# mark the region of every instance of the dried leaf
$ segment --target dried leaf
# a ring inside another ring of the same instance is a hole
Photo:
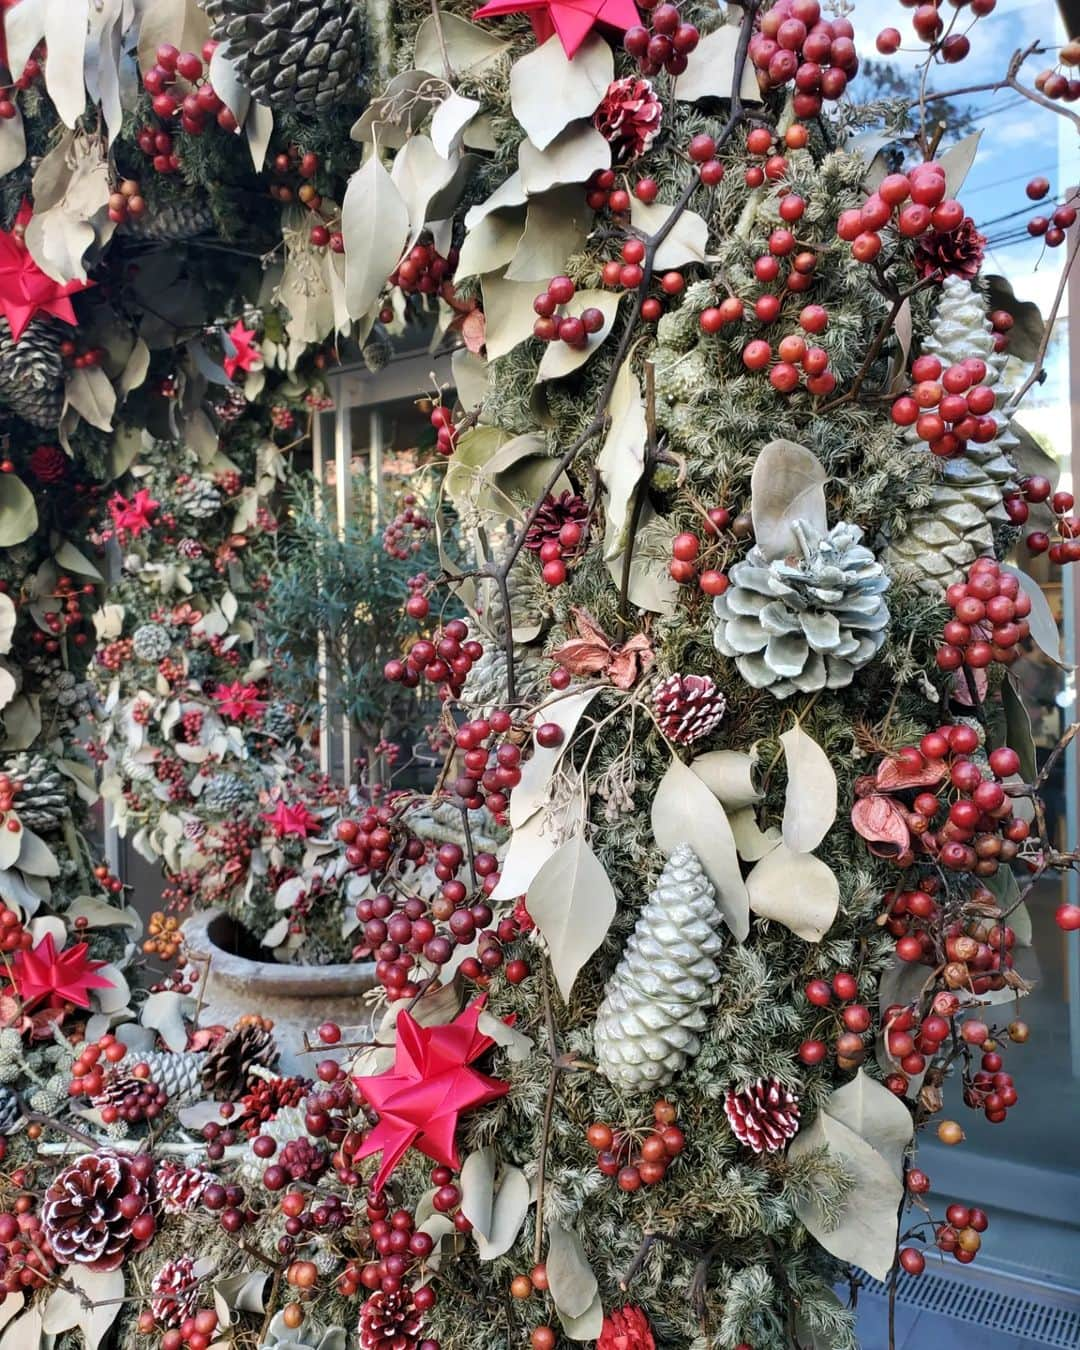
[[[0,547],[11,547],[24,541],[36,531],[38,526],[38,516],[34,495],[14,473],[0,474]]]
[[[118,391],[121,399],[144,383],[149,369],[150,353],[148,346],[141,337],[137,337],[128,356],[118,382]]]
[[[591,223],[592,213],[585,204],[580,186],[559,187],[530,198],[527,208],[525,230],[520,236],[505,275],[508,282],[546,282],[564,266],[566,258],[577,252],[584,246]],[[489,216],[483,224],[489,224],[494,218]]]
[[[466,231],[471,231],[484,219],[493,212],[523,206],[528,199],[522,184],[520,172],[514,172],[485,201],[470,208],[465,215],[464,222]]]
[[[65,912],[65,917],[73,922],[76,918],[85,919],[87,928],[118,927],[126,927],[136,930],[142,928],[138,913],[132,908],[121,909],[111,905],[95,897],[82,895],[75,898]]]
[[[431,140],[438,153],[445,158],[449,158],[460,151],[466,129],[481,107],[480,102],[451,91],[449,96],[439,104],[432,117],[430,132]]]
[[[116,405],[116,391],[104,370],[100,366],[74,368],[69,371],[65,388],[66,404],[73,408],[83,420],[100,429],[110,432]]]
[[[788,775],[783,822],[783,837],[785,845],[794,852],[810,852],[821,843],[835,821],[837,812],[837,778],[824,751],[800,725],[796,725],[779,738],[785,754]]]
[[[751,806],[761,800],[761,794],[754,786],[753,771],[757,761],[755,754],[726,750],[716,750],[695,757],[691,763],[691,769],[708,787],[729,813]]]
[[[17,619],[17,612],[13,602],[8,594],[2,593],[0,597],[0,654],[7,654],[11,649],[12,641]]]
[[[549,802],[552,778],[560,761],[572,743],[577,726],[598,691],[596,687],[551,698],[537,710],[534,720],[536,726],[546,723],[556,723],[564,733],[562,741],[557,746],[547,747],[534,743],[531,756],[521,767],[521,779],[512,792],[508,813],[511,826],[515,829]]]
[[[424,19],[417,31],[414,53],[414,62],[417,69],[441,77],[446,77],[442,52],[444,47],[453,72],[459,75],[467,73],[478,75],[489,69],[509,47],[509,42],[498,38],[490,29],[481,27],[451,13],[440,12],[437,20],[433,15]]]
[[[110,1329],[120,1310],[125,1291],[125,1277],[122,1269],[104,1272],[92,1270],[84,1265],[72,1264],[65,1271],[67,1281],[73,1288],[57,1287],[49,1296],[42,1313],[42,1330],[50,1337],[77,1327],[81,1330],[86,1350],[95,1350]],[[25,1343],[28,1350],[32,1342]]]
[[[794,521],[802,519],[821,534],[828,532],[824,486],[827,476],[819,460],[811,451],[796,443],[783,439],[777,439],[766,444],[757,456],[751,478],[751,507],[755,542],[767,560],[782,558],[797,551],[797,542],[791,528]]]
[[[553,1302],[560,1313],[572,1317],[579,1317],[589,1309],[598,1292],[598,1285],[577,1232],[565,1228],[560,1224],[553,1222],[548,1224],[548,1247],[546,1261],[549,1290]]]
[[[705,262],[708,228],[706,221],[695,212],[684,210],[655,253],[653,264],[653,271],[664,272],[691,264]],[[655,235],[669,218],[675,208],[669,204],[657,202],[646,204],[634,197],[631,201],[631,225],[647,236]]]
[[[492,272],[482,278],[483,306],[486,318],[486,351],[489,360],[496,360],[533,335],[533,326],[536,316],[532,304],[538,289],[535,283],[510,281]]]
[[[587,36],[572,60],[568,59],[557,34],[515,62],[510,72],[510,95],[513,114],[538,149],[544,150],[573,119],[592,117],[614,76],[614,57],[609,43],[595,31]]]
[[[1022,590],[1031,601],[1031,611],[1028,617],[1032,640],[1045,654],[1058,664],[1062,664],[1060,632],[1052,611],[1040,584],[1029,574],[1014,566],[1002,563],[1002,570],[1015,576]]]
[[[839,905],[839,883],[831,868],[812,854],[792,851],[784,842],[765,855],[748,874],[746,885],[751,910],[760,917],[779,922],[807,942],[819,942],[831,926]]]
[[[610,424],[595,466],[605,490],[605,524],[604,559],[621,558],[627,543],[626,535],[634,495],[643,473],[647,431],[644,405],[638,380],[633,372],[631,360],[627,358],[616,377],[609,406]]]
[[[374,305],[401,255],[409,232],[409,215],[406,203],[376,154],[372,153],[364,165],[349,180],[342,207],[342,229],[345,249],[345,297],[350,317],[360,318]]]
[[[627,598],[632,608],[657,613],[666,617],[673,614],[680,587],[661,560],[670,550],[670,543],[674,536],[674,527],[670,520],[658,516],[647,500],[640,513],[639,538],[649,537],[651,546],[648,557],[641,548],[636,548],[632,557]],[[623,558],[620,556],[606,561],[606,566],[615,587],[622,586]]]
[[[16,104],[14,116],[0,121],[0,176],[8,175],[21,166],[26,156],[26,143],[23,122],[20,110]]]
[[[236,120],[238,130],[243,127],[251,102],[250,93],[240,82],[228,42],[219,42],[215,48],[211,58],[208,74],[209,83],[222,102],[232,113]],[[257,170],[262,166],[256,165]]]
[[[484,1010],[480,1014],[477,1020],[477,1027],[479,1032],[490,1037],[500,1048],[505,1050],[510,1061],[516,1063],[526,1062],[535,1051],[535,1044],[531,1038],[505,1022]]]
[[[651,819],[653,834],[658,846],[667,856],[682,843],[694,849],[717,893],[717,905],[733,935],[741,942],[749,935],[749,897],[740,872],[734,837],[724,808],[703,781],[677,758],[673,759],[658,788],[652,804]]]
[[[1005,744],[1015,750],[1020,759],[1020,772],[1022,779],[1030,783],[1037,775],[1036,753],[1032,733],[1031,721],[1015,676],[1009,673],[1002,685],[1001,692],[1006,724]]]
[[[86,108],[86,94],[83,71],[88,31],[88,13],[85,5],[75,4],[73,13],[72,0],[46,0],[44,15],[44,34],[48,55],[45,65],[45,81],[46,89],[62,121],[73,129]]]
[[[551,969],[565,1001],[569,1000],[577,974],[605,937],[616,912],[615,892],[604,869],[582,834],[578,833],[562,844],[540,869],[529,888],[526,901],[529,912],[548,944]]]
[[[459,1182],[461,1193],[460,1209],[470,1221],[478,1235],[486,1239],[489,1235],[494,1199],[494,1182],[496,1166],[496,1156],[494,1148],[490,1145],[470,1153],[462,1165]]]
[[[187,1049],[187,1020],[193,1016],[196,1006],[194,998],[171,990],[148,994],[142,1008],[140,1018],[142,1025],[157,1031],[170,1051],[178,1053]]]
[[[371,100],[365,111],[349,131],[351,139],[358,142],[373,142],[377,147],[399,149],[404,146],[409,137],[422,125],[431,111],[441,101],[446,87],[422,71],[412,70],[400,73],[391,80],[381,94]]]
[[[274,116],[271,108],[258,102],[252,102],[245,121],[245,128],[251,160],[256,173],[262,172],[274,126]]]
[[[493,1260],[509,1251],[513,1246],[521,1229],[531,1201],[531,1189],[525,1174],[517,1167],[506,1167],[495,1193],[488,1236],[476,1235],[479,1260]]]
[[[552,342],[548,344],[541,361],[537,377],[537,383],[564,377],[580,367],[591,357],[610,334],[617,313],[620,297],[619,293],[606,290],[582,290],[577,292],[565,308],[567,315],[579,316],[585,308],[598,308],[604,315],[604,324],[599,330],[588,335],[586,342],[582,347],[573,347],[564,342]]]
[[[170,42],[182,51],[201,51],[202,46],[210,37],[209,21],[195,0],[142,0],[140,7],[141,18],[138,43],[138,62],[140,70],[145,71],[155,64],[157,47]]]
[[[462,244],[456,276],[465,277],[494,272],[506,266],[514,256],[525,227],[525,213],[516,208],[502,212],[494,212],[485,216],[467,232]]]
[[[747,807],[729,812],[729,820],[740,859],[745,862],[758,862],[776,848],[781,841],[781,832],[773,826],[764,832],[760,829],[754,807]]]
[[[980,281],[986,285],[987,306],[990,311],[1001,309],[1012,315],[1014,322],[1009,332],[1009,355],[1025,362],[1035,361],[1044,332],[1044,320],[1038,305],[1031,301],[1020,300],[1016,295],[1009,280],[997,274],[981,274]],[[1037,471],[1029,468],[1029,472]]]
[[[603,1303],[598,1292],[586,1310],[578,1316],[574,1317],[556,1308],[562,1330],[567,1339],[577,1341],[592,1341],[599,1337],[603,1329],[604,1317]]]
[[[59,862],[53,850],[32,830],[24,826],[19,835],[19,847],[17,865],[21,871],[33,877],[55,878],[60,872]],[[62,932],[59,939],[63,939]]]
[[[981,129],[967,135],[938,157],[938,162],[945,171],[947,196],[954,199],[958,196],[970,170],[975,161],[982,133]]]
[[[7,52],[7,65],[12,72],[20,72],[45,33],[45,0],[21,0],[17,5],[4,7],[3,26]]]
[[[701,38],[696,48],[688,55],[686,69],[674,82],[674,96],[678,101],[687,102],[709,98],[730,99],[733,83],[736,52],[739,38],[739,24],[729,22]],[[740,76],[740,95],[745,102],[761,102],[761,95],[751,62],[744,61]]]
[[[555,854],[559,843],[559,834],[552,819],[546,811],[538,810],[525,821],[513,829],[508,849],[501,861],[499,882],[491,897],[494,901],[510,901],[524,895],[543,865]]]
[[[518,154],[522,185],[530,196],[560,185],[581,185],[595,172],[611,166],[611,145],[590,121],[569,125],[542,151],[529,140],[521,141]]]
[[[429,137],[417,134],[411,137],[395,157],[391,168],[390,177],[399,192],[408,212],[409,232],[405,248],[410,247],[418,239],[426,224],[429,204],[453,180],[459,165],[458,157],[447,159],[440,154]]]

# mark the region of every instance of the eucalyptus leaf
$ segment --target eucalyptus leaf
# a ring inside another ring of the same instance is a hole
[[[581,185],[596,171],[609,168],[611,163],[611,145],[591,122],[571,122],[543,151],[528,140],[521,141],[518,154],[521,181],[525,191],[531,196],[561,185]]]
[[[753,771],[757,762],[755,754],[726,750],[716,750],[694,757],[690,766],[693,771],[708,787],[729,813],[755,804],[761,800],[761,794],[756,788],[753,781]]]
[[[812,854],[794,851],[781,842],[777,847],[766,853],[750,872],[746,880],[750,908],[759,917],[779,922],[807,942],[819,942],[830,928],[839,907],[839,883],[831,868]]]
[[[377,155],[372,153],[366,162],[349,180],[342,207],[342,229],[345,257],[345,298],[350,317],[359,318],[373,307],[400,257],[409,234],[409,212],[406,203]]]
[[[516,828],[548,803],[551,797],[551,781],[556,768],[573,741],[576,729],[588,706],[599,691],[597,686],[564,694],[551,698],[538,709],[536,714],[537,724],[550,723],[558,725],[564,734],[558,745],[544,747],[534,741],[531,755],[521,766],[521,777],[511,796],[509,814],[510,825]]]
[[[465,1159],[461,1168],[459,1183],[461,1194],[460,1208],[472,1224],[475,1232],[485,1239],[490,1235],[495,1190],[494,1183],[497,1163],[495,1149],[490,1145],[470,1153]]]
[[[591,118],[614,76],[614,59],[611,47],[598,32],[588,34],[571,59],[567,57],[559,37],[554,34],[541,45],[515,62],[510,72],[510,97],[513,114],[538,150],[544,150],[569,123],[579,118]]]
[[[116,391],[104,370],[100,366],[73,368],[68,375],[65,390],[66,403],[75,410],[83,420],[93,426],[106,431],[112,431],[112,421],[116,407]]]
[[[1006,733],[1004,743],[1019,755],[1021,777],[1030,784],[1037,776],[1038,770],[1030,717],[1026,708],[1018,682],[1012,673],[1008,673],[1001,687],[1002,702],[1005,715]]]
[[[525,1219],[531,1200],[530,1184],[523,1171],[515,1167],[505,1167],[494,1196],[488,1235],[475,1234],[479,1259],[483,1261],[493,1260],[509,1251],[514,1245]]]
[[[577,317],[587,308],[597,308],[604,314],[604,323],[600,329],[588,335],[585,343],[579,347],[574,347],[565,342],[554,341],[548,344],[538,370],[537,383],[564,377],[582,366],[606,340],[612,329],[618,308],[620,296],[617,292],[590,289],[578,291],[565,307],[566,314]]]
[[[496,360],[527,339],[531,338],[536,315],[532,305],[538,289],[535,282],[514,282],[492,272],[482,278],[483,307],[486,321],[486,353],[489,360]]]
[[[37,531],[38,525],[38,514],[33,494],[14,473],[0,474],[0,547],[11,547],[24,541]]]
[[[638,379],[633,371],[631,359],[626,359],[616,377],[609,406],[610,422],[606,436],[595,463],[605,491],[605,523],[604,558],[609,559],[621,556],[628,542],[626,537],[634,496],[643,473],[647,430],[644,404]]]
[[[74,1263],[67,1267],[65,1286],[57,1286],[49,1296],[42,1313],[42,1330],[50,1337],[78,1327],[82,1333],[85,1350],[96,1350],[109,1331],[120,1310],[125,1292],[125,1276],[122,1268],[109,1271],[92,1270],[86,1265]],[[31,1343],[26,1341],[25,1350],[31,1350]]]
[[[524,232],[520,236],[505,274],[508,281],[539,283],[545,282],[558,273],[566,258],[578,252],[585,244],[593,215],[585,203],[580,186],[557,187],[529,199]],[[483,224],[488,225],[497,218],[488,217]]]
[[[546,1261],[549,1290],[553,1303],[561,1315],[580,1317],[589,1309],[598,1293],[597,1280],[585,1253],[581,1240],[576,1231],[564,1228],[558,1221],[548,1224],[548,1247]]]
[[[444,48],[453,72],[458,75],[469,73],[477,75],[489,70],[509,48],[510,43],[501,39],[488,28],[484,28],[454,14],[441,11],[437,18],[433,15],[426,17],[417,30],[414,52],[414,63],[417,69],[441,77],[445,76],[443,53]]]
[[[0,592],[0,654],[7,654],[11,649],[12,641],[17,619],[17,612],[14,604],[9,595]]]
[[[785,439],[777,439],[766,444],[758,454],[751,476],[751,508],[755,542],[768,562],[799,552],[792,526],[795,521],[803,520],[821,535],[827,533],[827,514],[824,487],[827,475],[817,456],[803,446]]]
[[[822,842],[835,821],[837,812],[837,777],[823,750],[800,725],[796,725],[779,737],[785,755],[788,777],[783,820],[783,837],[785,845],[794,852],[810,852]]]
[[[705,261],[708,233],[707,223],[701,216],[685,209],[679,216],[654,255],[652,270],[662,272]],[[646,204],[634,197],[631,201],[631,225],[646,236],[653,236],[666,224],[675,209],[672,205],[658,202]]]
[[[1031,601],[1031,611],[1028,618],[1032,640],[1048,657],[1059,665],[1063,664],[1061,654],[1061,640],[1058,625],[1042,587],[1031,575],[1012,565],[1003,563],[1000,568],[1016,577],[1021,589]]]
[[[733,86],[735,65],[739,36],[739,23],[728,23],[703,36],[694,50],[688,54],[686,69],[674,82],[674,97],[680,102],[690,102],[705,99],[730,99]],[[761,94],[752,64],[744,58],[739,80],[739,91],[744,102],[761,102]]]
[[[578,833],[562,844],[542,866],[530,885],[527,895],[529,913],[546,941],[552,972],[564,999],[568,1002],[577,974],[604,940],[616,912],[615,892],[605,870],[582,834]]]

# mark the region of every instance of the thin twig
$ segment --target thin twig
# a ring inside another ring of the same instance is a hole
[[[1006,411],[1012,413],[1034,384],[1042,379],[1045,360],[1056,323],[1058,314],[1068,283],[1071,271],[1080,249],[1080,231],[1073,240],[1071,249],[1059,280],[1053,303],[1045,324],[1033,366],[1026,379],[1009,400]]]

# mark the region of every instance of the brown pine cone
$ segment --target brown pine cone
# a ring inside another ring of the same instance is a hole
[[[983,261],[987,239],[978,230],[970,217],[966,217],[954,230],[942,232],[930,231],[918,238],[914,260],[919,275],[924,278],[937,273],[960,276],[970,281],[978,274]]]
[[[413,1305],[411,1289],[403,1287],[399,1292],[387,1294],[379,1290],[373,1293],[362,1306],[359,1320],[360,1350],[417,1350],[422,1324],[422,1316]]]
[[[56,1176],[46,1192],[40,1211],[43,1231],[53,1252],[63,1264],[76,1263],[97,1271],[110,1271],[119,1267],[131,1255],[147,1247],[155,1233],[156,1188],[152,1172],[140,1177],[143,1162],[106,1150],[82,1156]],[[141,1204],[137,1209],[128,1197],[135,1197]]]
[[[220,1100],[232,1100],[243,1094],[256,1076],[251,1071],[258,1067],[271,1069],[277,1064],[278,1050],[272,1033],[255,1023],[248,1023],[232,1030],[207,1051],[202,1068],[202,1080],[205,1090]]]
[[[756,1153],[779,1151],[799,1130],[799,1109],[797,1100],[791,1092],[775,1079],[758,1079],[756,1083],[738,1092],[729,1088],[725,1100],[725,1114],[737,1139]]]

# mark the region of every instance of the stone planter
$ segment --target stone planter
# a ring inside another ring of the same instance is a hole
[[[335,964],[322,966],[286,964],[256,959],[259,949],[256,941],[222,910],[205,910],[192,915],[183,926],[185,945],[203,979],[201,1023],[232,1025],[241,1015],[253,1013],[272,1019],[281,1054],[280,1069],[283,1074],[312,1077],[320,1055],[303,1053],[305,1031],[313,1041],[315,1028],[325,1019],[367,1033],[372,1021],[363,995],[375,985],[374,963]],[[350,1034],[348,1039],[364,1039]]]

